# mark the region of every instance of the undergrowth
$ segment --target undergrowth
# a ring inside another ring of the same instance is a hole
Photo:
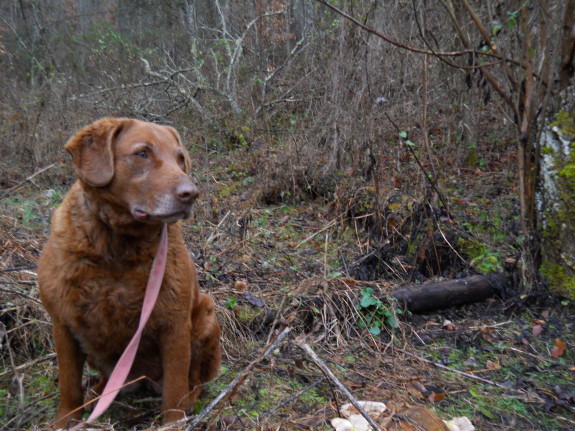
[[[519,237],[516,226],[517,203],[500,189],[496,180],[486,175],[470,183],[470,188],[444,187],[449,196],[449,218],[438,197],[414,190],[400,191],[382,183],[377,190],[368,178],[341,178],[334,183],[333,195],[297,194],[298,187],[266,182],[271,172],[261,168],[261,157],[247,155],[243,144],[222,154],[193,150],[198,166],[195,173],[203,193],[191,219],[184,222],[185,242],[199,270],[200,287],[215,298],[223,333],[224,362],[219,378],[208,384],[195,409],[200,412],[263,348],[282,322],[289,321],[296,334],[306,334],[309,343],[357,398],[392,403],[423,405],[444,419],[467,415],[479,430],[520,429],[569,429],[573,423],[573,304],[542,300],[536,296],[490,300],[483,304],[420,316],[404,312],[388,293],[400,284],[419,284],[439,278],[515,270]],[[48,319],[38,300],[35,265],[49,230],[49,213],[60,201],[72,180],[71,171],[56,171],[47,183],[27,184],[1,201],[0,222],[5,234],[0,240],[1,323],[0,426],[11,429],[42,429],[54,416],[57,399],[57,371]],[[346,401],[290,340],[260,364],[212,421],[229,429],[330,429],[329,420],[337,415],[336,405]],[[123,395],[101,422],[109,429],[160,429],[160,398],[152,393]],[[568,346],[562,357],[550,356],[557,338]],[[544,329],[536,336],[533,331],[536,325]],[[97,377],[86,371],[92,381]]]

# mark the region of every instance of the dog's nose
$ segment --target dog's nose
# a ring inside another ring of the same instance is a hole
[[[182,181],[177,187],[175,193],[177,199],[183,203],[192,203],[199,195],[199,191],[195,184],[189,181]]]

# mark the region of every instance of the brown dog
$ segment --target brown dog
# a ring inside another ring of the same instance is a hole
[[[65,148],[71,154],[79,178],[53,215],[51,235],[40,259],[38,271],[41,298],[52,319],[59,367],[60,402],[55,427],[64,427],[81,418],[81,412],[69,413],[83,404],[82,373],[84,361],[101,373],[102,381],[96,386],[100,391],[137,327],[148,277],[158,245],[162,224],[169,223],[168,254],[165,275],[155,308],[147,324],[128,380],[144,376],[162,385],[164,423],[184,418],[186,409],[195,402],[203,383],[215,377],[220,364],[219,329],[211,298],[199,292],[196,272],[183,242],[179,220],[189,216],[199,190],[188,178],[190,160],[177,132],[173,128],[135,120],[106,118],[87,126],[70,139]]]

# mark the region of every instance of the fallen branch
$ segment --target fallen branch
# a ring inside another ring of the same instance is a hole
[[[341,392],[367,421],[375,431],[381,431],[377,424],[361,406],[357,400],[337,378],[326,365],[303,339],[295,339],[295,344],[302,349],[307,356],[315,363],[334,384],[338,387]]]
[[[390,346],[393,350],[412,357],[422,362],[433,365],[438,368],[448,371],[452,372],[461,376],[474,380],[478,381],[485,384],[497,387],[504,390],[524,395],[530,394],[535,396],[541,402],[541,398],[536,394],[531,393],[526,390],[522,389],[517,389],[508,387],[504,385],[469,373],[452,368],[437,362],[435,362],[419,356],[408,351],[400,348],[388,345],[389,348]]]
[[[273,342],[267,346],[257,358],[253,361],[214,399],[198,414],[191,419],[184,431],[192,431],[196,425],[210,413],[220,401],[229,399],[237,390],[258,363],[276,349],[291,329],[287,324],[278,334]],[[219,414],[223,408],[223,404],[218,410],[214,416],[220,415]]]
[[[399,304],[412,312],[421,312],[462,305],[484,300],[492,296],[503,289],[508,282],[508,277],[504,274],[499,273],[487,276],[479,275],[457,280],[450,280],[426,285],[405,287],[390,292],[389,296],[397,299]]]
[[[27,182],[31,180],[35,177],[50,169],[55,166],[59,164],[61,162],[55,162],[39,170],[22,181],[16,185],[10,188],[0,195],[0,200],[4,198],[27,183]]]
[[[2,377],[11,373],[14,371],[19,371],[31,366],[37,365],[39,363],[56,358],[56,353],[51,353],[39,358],[37,358],[24,364],[19,365],[14,367],[13,369],[7,369],[4,371],[0,372],[0,377]]]

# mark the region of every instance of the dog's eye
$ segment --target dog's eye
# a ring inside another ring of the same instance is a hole
[[[185,156],[183,154],[179,154],[178,157],[178,162],[180,166],[184,167],[185,165]]]
[[[143,149],[134,153],[135,156],[142,158],[149,158],[149,154],[148,150],[144,149]]]

